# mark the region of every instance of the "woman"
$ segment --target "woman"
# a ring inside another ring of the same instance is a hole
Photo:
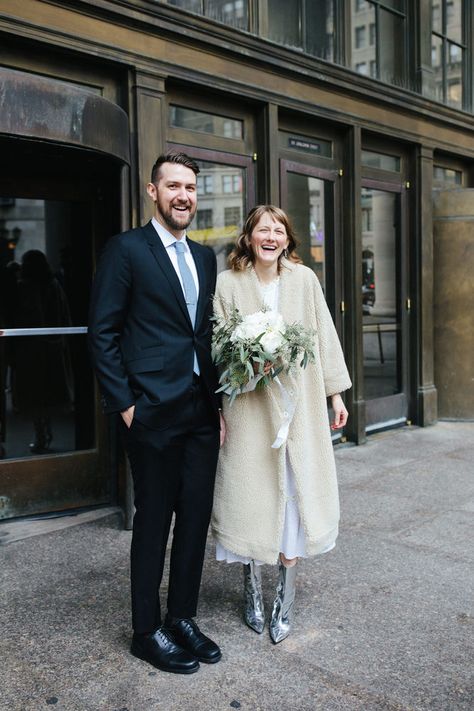
[[[351,386],[338,338],[319,283],[313,271],[299,263],[295,254],[296,240],[287,215],[277,207],[263,205],[251,210],[229,261],[231,269],[219,274],[215,300],[216,314],[226,317],[229,308],[237,307],[243,316],[261,310],[263,305],[280,312],[286,323],[297,322],[315,332],[315,362],[290,374],[279,374],[280,382],[240,394],[232,404],[224,397],[223,412],[227,427],[226,440],[221,450],[216,481],[212,526],[217,545],[217,559],[244,563],[244,619],[249,626],[259,633],[263,632],[264,620],[260,564],[279,564],[278,586],[270,620],[270,636],[275,644],[289,636],[295,591],[296,565],[299,558],[326,552],[334,547],[338,531],[339,508],[335,466],[326,398],[331,397],[334,413],[333,430],[345,426],[348,415],[340,394]],[[275,447],[275,436],[284,422],[289,422],[288,435],[281,446]]]

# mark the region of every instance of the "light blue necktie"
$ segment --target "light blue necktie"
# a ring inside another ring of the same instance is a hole
[[[194,279],[191,271],[186,261],[185,254],[186,249],[184,243],[180,241],[175,241],[174,245],[177,254],[178,266],[184,287],[185,299],[191,322],[194,328],[195,324],[197,307],[197,291]],[[196,355],[194,353],[194,372],[200,373]]]

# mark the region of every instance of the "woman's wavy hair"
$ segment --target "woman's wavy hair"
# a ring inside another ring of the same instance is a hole
[[[259,205],[250,210],[241,233],[237,240],[233,250],[229,256],[229,265],[232,270],[237,271],[242,271],[255,262],[255,257],[250,240],[253,231],[263,215],[268,214],[276,221],[284,225],[288,239],[288,247],[280,256],[278,262],[278,270],[280,273],[281,265],[281,258],[284,256],[294,262],[301,263],[301,260],[296,253],[296,249],[298,244],[294,231],[288,216],[282,209],[273,205]]]

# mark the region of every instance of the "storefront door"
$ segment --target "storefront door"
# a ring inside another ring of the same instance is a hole
[[[33,153],[33,159],[22,161],[19,151],[15,155],[18,166],[28,167],[28,176],[15,175],[14,163],[0,182],[0,272],[0,519],[32,515],[112,502],[114,482],[104,421],[98,415],[96,390],[86,342],[88,307],[96,238],[100,240],[119,229],[112,215],[119,215],[117,205],[108,200],[108,189],[101,194],[98,185],[112,186],[111,182],[90,157],[79,162],[64,149],[58,153],[58,165],[54,168],[54,157]]]
[[[409,322],[411,303],[408,294],[408,270],[406,236],[406,191],[403,184],[363,179],[361,194],[362,240],[362,338],[363,388],[366,414],[365,427],[367,433],[378,429],[406,424],[409,412]]]

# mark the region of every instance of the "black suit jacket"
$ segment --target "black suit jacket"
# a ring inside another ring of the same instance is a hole
[[[218,418],[219,397],[214,394],[218,387],[216,370],[212,362],[210,349],[212,330],[211,326],[212,302],[216,278],[216,259],[212,250],[188,239],[188,243],[196,266],[199,282],[199,294],[195,327],[191,323],[180,282],[163,244],[151,222],[144,226],[122,233],[109,240],[99,262],[92,291],[89,325],[89,344],[93,362],[102,394],[102,401],[105,413],[119,412],[135,404],[135,418],[151,427],[160,429],[178,421],[183,400],[188,396],[192,380],[194,354],[196,350],[201,375]]]

